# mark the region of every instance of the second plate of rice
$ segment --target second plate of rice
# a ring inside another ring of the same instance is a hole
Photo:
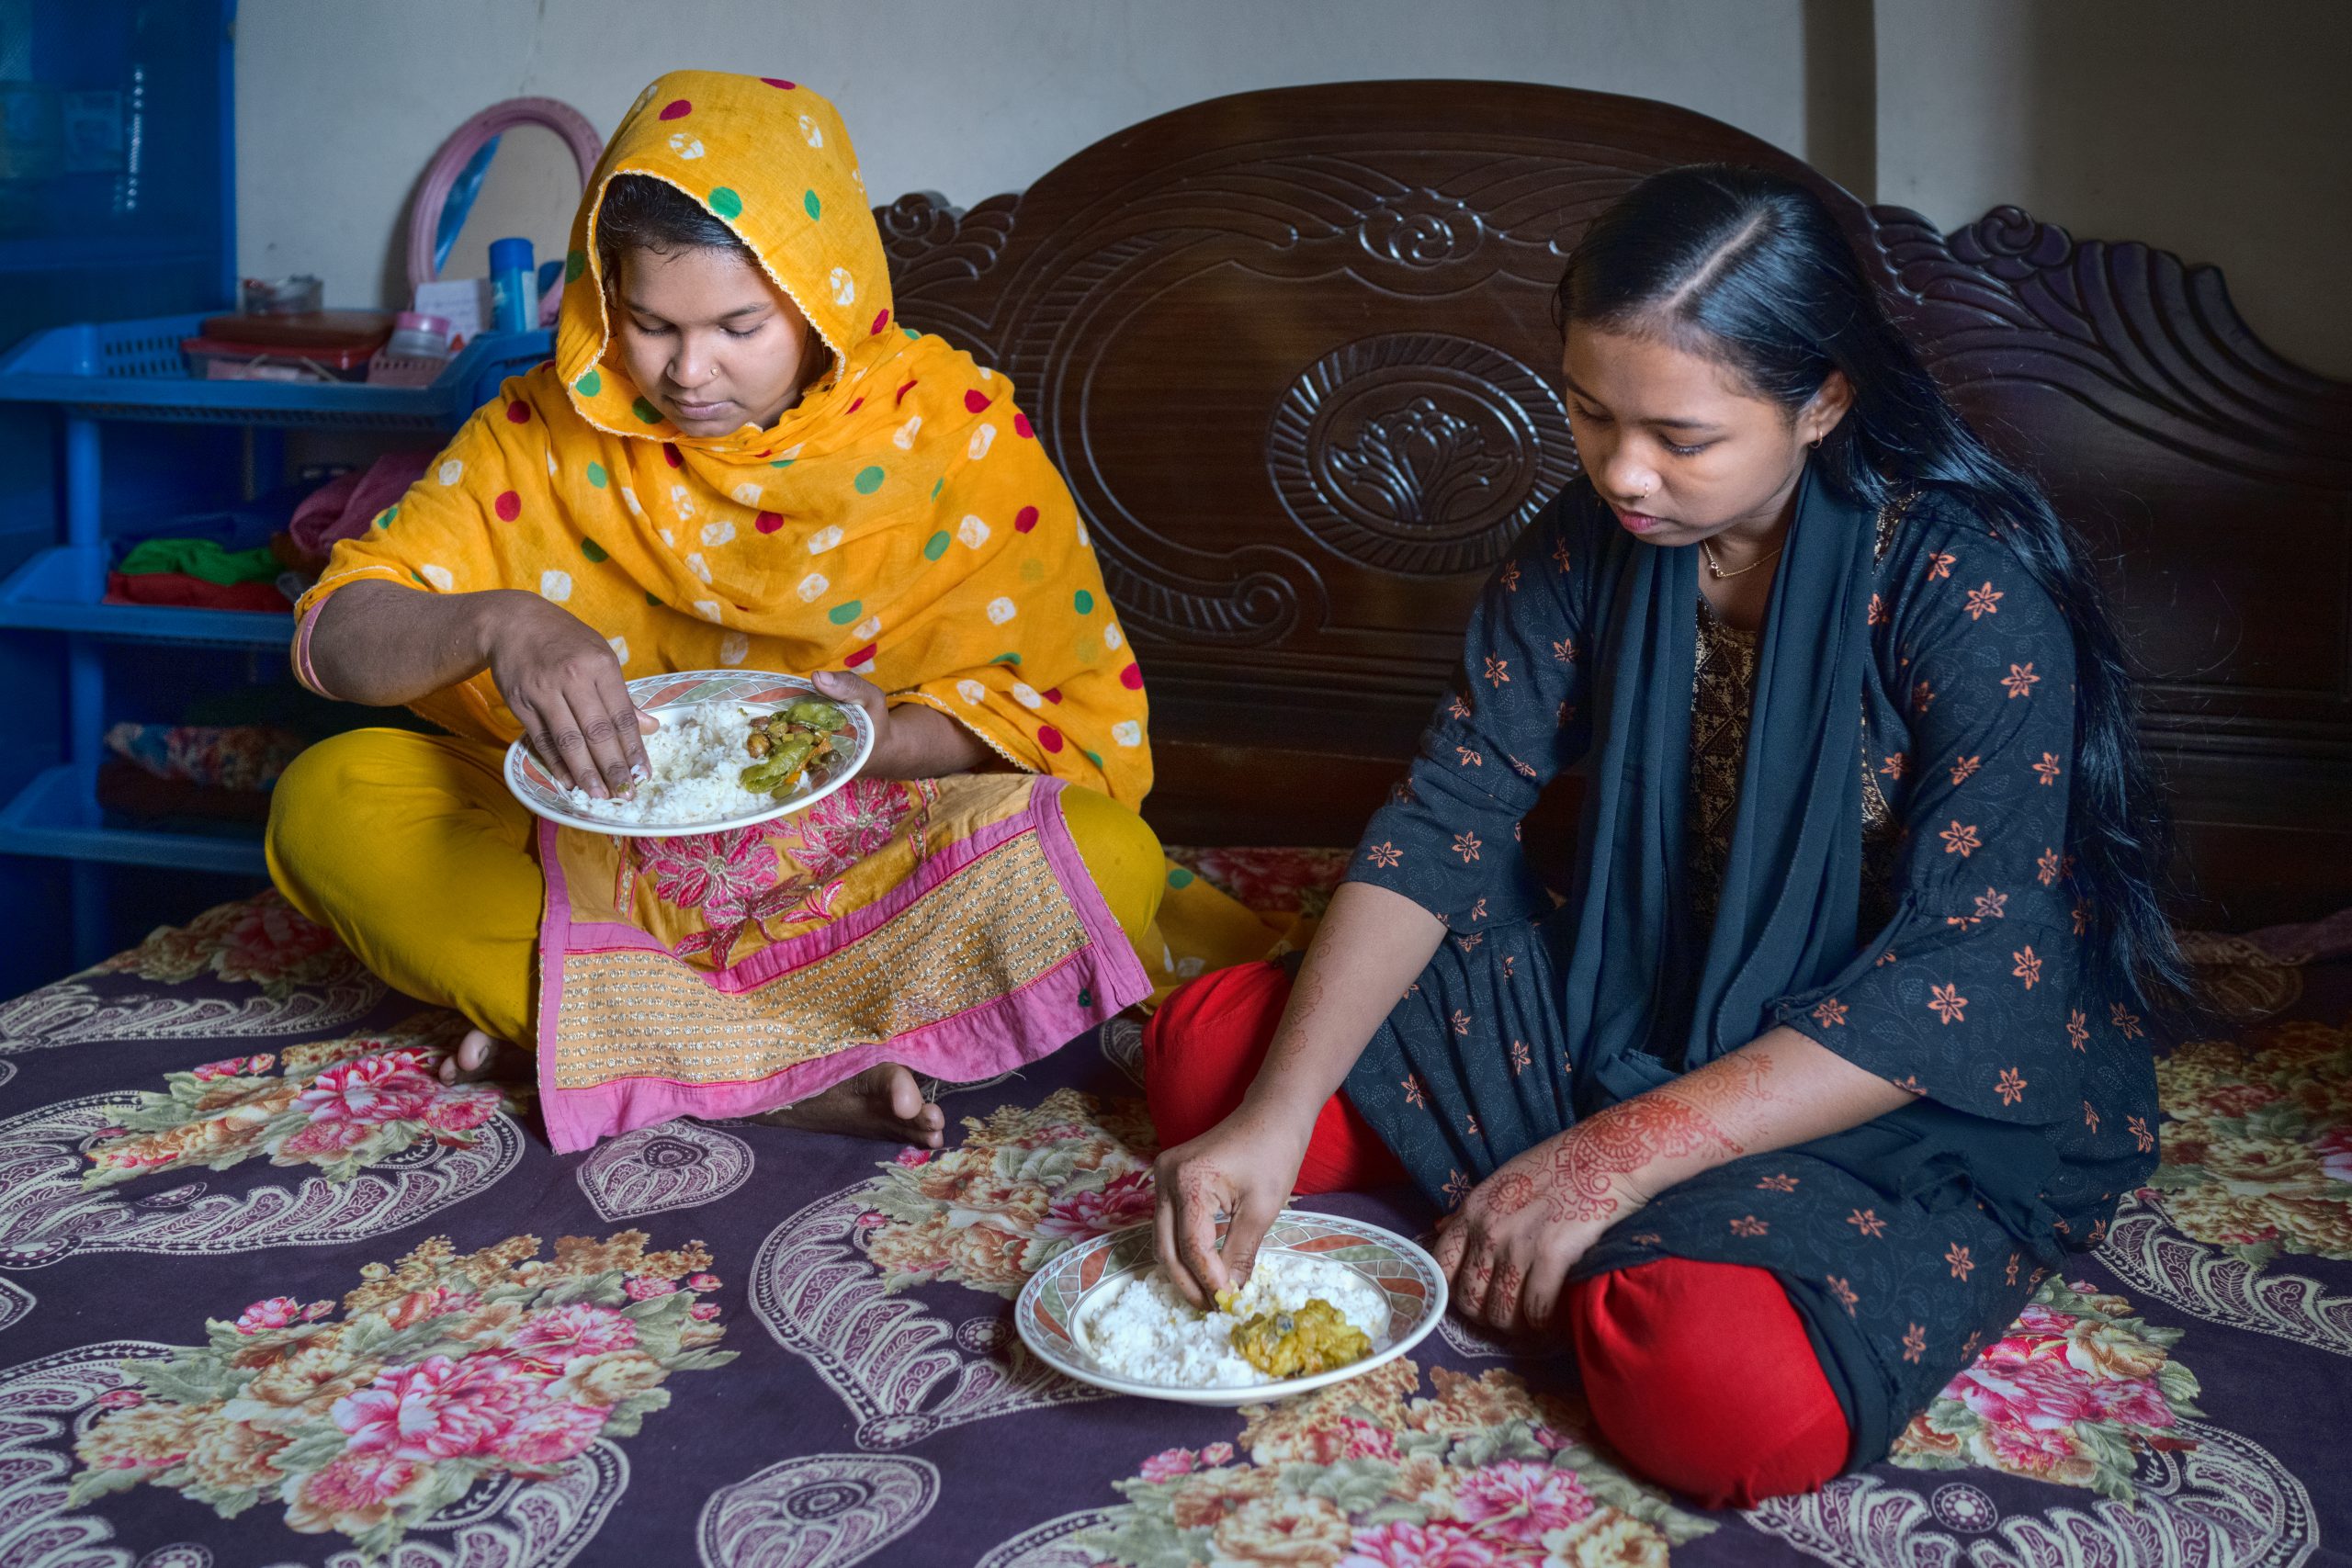
[[[1280,1399],[1355,1377],[1406,1353],[1438,1325],[1445,1308],[1448,1287],[1433,1258],[1411,1240],[1365,1222],[1291,1209],[1279,1217],[1261,1246],[1250,1278],[1228,1309],[1204,1312],[1184,1303],[1158,1264],[1149,1224],[1096,1238],[1053,1258],[1027,1281],[1013,1309],[1016,1330],[1028,1348],[1059,1371],[1113,1392],[1198,1404],[1236,1405]],[[1298,1313],[1309,1300],[1325,1301],[1370,1341],[1369,1353],[1345,1364],[1307,1375],[1274,1379],[1243,1359],[1231,1344],[1235,1327],[1258,1314]]]
[[[722,832],[752,826],[805,808],[846,784],[863,768],[873,746],[872,722],[860,705],[824,699],[809,681],[769,671],[721,670],[684,671],[628,681],[630,701],[660,720],[661,728],[643,738],[652,777],[639,785],[630,800],[600,800],[554,782],[523,741],[509,745],[503,776],[512,794],[537,816],[583,831],[626,837],[662,837]],[[796,788],[781,795],[747,789],[739,778],[754,759],[744,747],[752,718],[812,696],[837,709],[846,722],[831,738],[831,750],[808,766]]]

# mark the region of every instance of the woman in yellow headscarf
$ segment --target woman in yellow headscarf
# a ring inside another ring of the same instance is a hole
[[[409,704],[452,736],[366,729],[313,747],[278,785],[267,848],[279,888],[404,992],[461,1010],[475,1026],[458,1058],[472,1072],[502,1043],[532,1047],[551,1140],[560,1151],[677,1114],[755,1115],[938,1145],[943,1122],[914,1075],[973,1079],[1045,1055],[1151,989],[1136,952],[1165,886],[1158,842],[1135,813],[1151,781],[1144,690],[1069,495],[1001,375],[893,320],[890,282],[848,137],[830,103],[789,81],[695,72],[665,75],[642,94],[607,148],[574,221],[554,360],[508,383],[366,536],[342,544],[298,613],[296,671],[316,691],[363,704]],[[556,776],[596,795],[625,793],[646,762],[628,677],[726,666],[808,673],[831,697],[865,706],[877,738],[863,776],[816,807],[738,833],[633,840],[583,833],[531,818],[501,783],[500,747],[520,735]]]

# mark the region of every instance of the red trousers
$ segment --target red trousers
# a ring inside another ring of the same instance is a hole
[[[1748,1506],[1767,1497],[1814,1490],[1844,1469],[1850,1440],[1849,1427],[1796,1313],[1770,1271],[1747,1266],[1665,1258],[1571,1283],[1566,1295],[1568,1329],[1594,1422],[1602,1435],[1638,1472],[1711,1507]],[[1177,990],[1151,1020],[1144,1039],[1145,1093],[1161,1145],[1167,1148],[1204,1134],[1236,1108],[1261,1064],[1289,994],[1290,978],[1278,964],[1244,964],[1196,979]],[[1335,1095],[1319,1112],[1297,1180],[1300,1194],[1394,1184],[1406,1179],[1400,1164],[1344,1095]]]

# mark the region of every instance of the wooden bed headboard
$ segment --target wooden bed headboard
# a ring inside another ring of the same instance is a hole
[[[1064,162],[1027,190],[958,210],[926,194],[878,209],[904,321],[939,331],[1005,371],[1075,492],[1149,679],[1159,781],[1146,811],[1170,842],[1349,843],[1395,777],[1454,660],[1476,589],[1513,536],[1577,468],[1557,382],[1552,296],[1567,251],[1590,218],[1643,175],[1692,161],[1749,164],[1802,178],[1827,199],[1945,384],[1990,443],[2037,474],[2104,558],[2146,681],[2147,736],[2167,768],[2191,876],[2209,902],[2190,916],[2250,923],[2317,916],[2352,897],[2352,385],[2306,373],[2263,347],[2233,311],[2219,273],[2139,244],[2079,242],[2008,207],[1948,236],[1905,209],[1869,208],[1781,150],[1696,113],[1650,101],[1529,84],[1378,82],[1269,90],[1202,103],[1128,128]],[[1569,805],[1547,801],[1529,840],[1555,863]]]

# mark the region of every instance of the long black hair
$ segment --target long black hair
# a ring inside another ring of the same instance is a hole
[[[2076,761],[2067,831],[2076,888],[2087,900],[2092,977],[2153,1012],[2172,1012],[2191,1001],[2192,981],[2159,897],[2172,842],[2160,789],[2138,739],[2136,698],[2115,624],[2081,544],[2033,480],[1996,457],[1957,412],[1892,320],[1825,203],[1795,180],[1755,170],[1699,164],[1648,177],[1596,220],[1577,243],[1556,293],[1559,322],[1654,334],[1723,364],[1793,418],[1837,370],[1852,384],[1853,406],[1812,457],[1820,477],[1852,502],[1875,510],[1903,491],[1946,494],[1996,531],[2064,615],[2075,640]]]

